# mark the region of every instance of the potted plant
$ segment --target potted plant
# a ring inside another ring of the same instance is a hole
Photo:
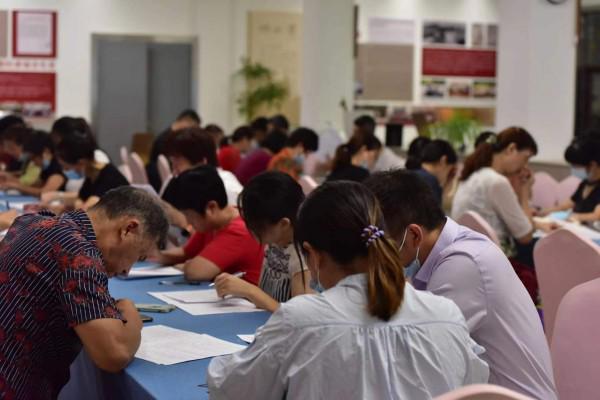
[[[442,139],[448,141],[459,153],[464,154],[473,146],[475,139],[479,133],[481,128],[479,123],[474,119],[459,112],[454,112],[452,116],[445,121],[436,122],[428,127],[428,134],[431,139]]]

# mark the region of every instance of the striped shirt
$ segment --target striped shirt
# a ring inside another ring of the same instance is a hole
[[[292,296],[292,279],[294,275],[302,271],[300,260],[294,246],[290,245],[284,248],[273,245],[268,245],[266,251],[259,286],[262,290],[280,303],[288,301]]]
[[[69,367],[81,348],[81,344],[73,329],[76,325],[99,318],[122,318],[108,292],[108,280],[101,252],[96,245],[96,238],[91,222],[84,211],[76,211],[59,217],[47,212],[24,215],[16,220],[0,245],[0,399],[46,399],[55,398],[69,378]]]

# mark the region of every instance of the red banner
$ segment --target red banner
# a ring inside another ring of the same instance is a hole
[[[52,111],[55,111],[56,86],[56,73],[8,72],[0,72],[0,103],[10,103],[12,102],[22,104],[27,108],[37,108],[41,109],[48,108]]]
[[[439,48],[423,48],[422,71],[422,75],[451,76],[479,77],[492,78],[496,77],[496,51],[492,50],[445,49]]]

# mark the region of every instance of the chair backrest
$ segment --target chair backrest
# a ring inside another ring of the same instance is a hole
[[[128,164],[132,174],[132,183],[137,184],[145,184],[149,183],[143,161],[137,153],[134,152],[129,155],[129,162]]]
[[[554,372],[559,398],[564,399],[591,399],[598,398],[599,390],[596,380],[600,375],[600,347],[597,340],[600,336],[600,315],[598,311],[600,307],[600,279],[596,279],[574,287],[564,296],[557,311],[551,348]]]
[[[123,165],[119,165],[118,168],[121,173],[127,180],[131,185],[133,179],[130,167],[126,164],[121,164]]]
[[[549,208],[555,206],[558,202],[558,196],[559,184],[552,176],[545,172],[537,172],[534,176],[534,183],[532,189],[532,196],[531,201],[532,205],[542,208]]]
[[[149,160],[154,139],[154,135],[151,133],[135,133],[132,137],[131,147],[131,151],[137,153],[142,160],[145,165]]]
[[[502,387],[486,384],[481,384],[477,385],[471,385],[460,388],[453,391],[437,397],[433,400],[534,400],[529,397],[522,395],[513,391]]]
[[[573,231],[563,228],[553,232],[538,241],[534,249],[534,260],[542,303],[545,331],[549,342],[551,343],[557,310],[561,300],[568,291],[578,285],[600,277],[600,246]]]
[[[121,163],[124,165],[129,165],[129,154],[127,149],[126,146],[122,146],[120,149],[120,153]]]
[[[460,217],[457,221],[458,223],[471,229],[475,231],[485,235],[490,239],[497,245],[500,246],[500,241],[497,234],[485,219],[475,211],[468,211]]]
[[[581,182],[581,179],[571,175],[559,183],[558,194],[557,192],[558,198],[558,202],[561,203],[571,198],[574,193]]]
[[[304,175],[299,178],[298,182],[302,188],[305,195],[309,195],[312,191],[318,187],[318,183],[311,177],[307,175]]]
[[[171,167],[168,160],[165,155],[160,154],[158,157],[157,163],[157,167],[161,180],[161,184],[166,181],[168,177],[172,175],[172,172]]]

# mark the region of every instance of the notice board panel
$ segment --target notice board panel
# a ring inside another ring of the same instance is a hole
[[[360,44],[359,49],[356,70],[357,81],[362,88],[362,94],[358,95],[358,99],[375,100],[412,100],[413,82],[413,57],[414,47],[410,45],[366,44]]]
[[[34,116],[45,116],[55,111],[56,84],[56,73],[8,72],[0,72],[0,103],[16,103],[23,107],[24,114]]]
[[[422,71],[422,75],[439,76],[450,76],[481,77],[492,78],[496,76],[496,51],[492,50],[477,50],[455,49],[429,48],[423,48]]]

